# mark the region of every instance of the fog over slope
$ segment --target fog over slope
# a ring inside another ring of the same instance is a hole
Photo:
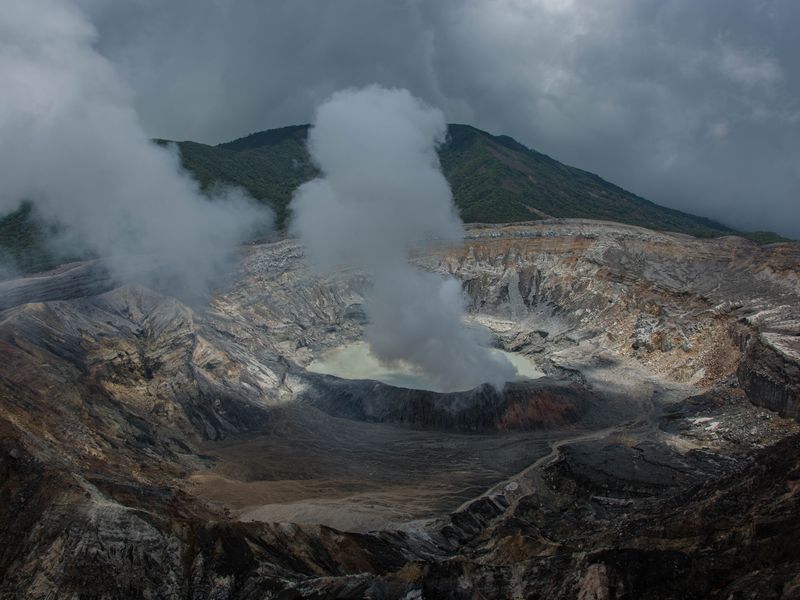
[[[214,202],[201,193],[197,183],[181,168],[176,151],[153,144],[143,130],[132,104],[131,93],[110,62],[93,49],[97,34],[91,23],[72,3],[61,0],[33,0],[24,2],[1,2],[3,17],[0,21],[0,66],[4,90],[0,102],[0,216],[15,210],[23,199],[33,203],[42,219],[59,224],[61,233],[51,242],[63,252],[88,252],[103,256],[115,275],[124,279],[133,271],[151,271],[151,281],[191,300],[200,299],[223,269],[232,250],[254,230],[270,220],[269,212],[251,202],[244,192],[231,188],[216,190]]]
[[[364,335],[376,357],[386,362],[402,360],[423,370],[444,389],[465,389],[487,382],[499,387],[514,378],[517,370],[504,358],[491,353],[489,333],[463,324],[464,302],[459,281],[420,271],[407,263],[410,249],[424,241],[458,242],[462,235],[461,224],[455,212],[448,184],[440,170],[436,147],[444,141],[447,128],[442,112],[424,105],[405,90],[393,90],[373,86],[336,93],[318,108],[308,141],[310,154],[324,175],[301,186],[292,203],[292,230],[303,238],[312,261],[321,267],[357,266],[368,270],[374,284],[366,306],[370,320]]]

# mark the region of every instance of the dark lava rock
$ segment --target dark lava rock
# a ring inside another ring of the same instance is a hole
[[[754,404],[773,410],[781,415],[800,421],[800,365],[775,351],[760,339],[752,339],[747,346],[746,353],[739,365],[737,373],[739,382],[749,398]]]
[[[695,451],[681,454],[664,445],[650,442],[641,442],[631,445],[620,443],[609,444],[604,441],[594,441],[568,446],[562,450],[562,460],[556,467],[560,475],[592,494],[622,498],[660,496],[672,491],[702,482],[710,475],[717,477],[733,467],[733,461],[707,452]]]
[[[440,393],[431,391],[400,388],[374,381],[343,380],[332,376],[310,376],[316,385],[303,396],[303,400],[333,416],[365,421],[403,424],[413,428],[453,430],[467,432],[538,429],[561,426],[576,422],[588,409],[594,394],[585,387],[575,383],[567,383],[547,378],[523,382],[508,383],[501,392],[486,384],[465,392]]]

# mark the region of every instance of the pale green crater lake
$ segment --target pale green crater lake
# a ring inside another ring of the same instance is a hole
[[[331,375],[344,379],[359,380],[365,379],[378,381],[397,387],[443,392],[466,391],[466,389],[442,389],[426,374],[403,362],[389,365],[381,363],[371,352],[368,344],[364,342],[356,342],[330,351],[307,365],[308,370],[316,373]],[[517,368],[517,380],[534,379],[544,376],[532,361],[524,356],[492,348],[493,353],[504,356]]]

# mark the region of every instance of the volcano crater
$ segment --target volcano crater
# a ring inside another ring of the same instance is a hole
[[[695,545],[706,533],[762,510],[767,520],[797,513],[780,508],[796,496],[783,474],[755,470],[753,452],[766,457],[780,440],[796,434],[800,320],[800,256],[794,244],[759,247],[738,237],[704,240],[602,222],[560,220],[502,226],[470,226],[463,246],[421,248],[412,258],[419,267],[461,281],[471,322],[489,328],[499,349],[534,365],[537,377],[508,383],[499,391],[488,385],[439,393],[409,380],[347,378],[313,371],[330,353],[363,342],[370,279],[355,269],[322,276],[307,269],[302,245],[289,238],[247,247],[234,285],[215,294],[209,306],[199,310],[140,284],[116,285],[96,263],[67,264],[56,271],[0,284],[1,385],[15,391],[2,406],[0,464],[11,503],[0,514],[2,531],[17,531],[18,522],[43,523],[28,539],[24,562],[56,574],[73,571],[41,563],[46,548],[64,548],[62,563],[86,550],[121,572],[131,569],[111,542],[146,535],[148,547],[167,556],[196,553],[211,579],[229,577],[214,557],[217,547],[238,547],[253,565],[253,581],[275,573],[322,596],[354,581],[399,577],[404,564],[440,564],[441,586],[457,586],[453,562],[499,577],[524,557],[543,586],[580,585],[587,555],[624,544],[634,554],[644,534],[699,559],[712,550]],[[772,490],[769,503],[735,490],[738,476]],[[165,582],[184,568],[165,561],[147,564]],[[645,527],[655,510],[668,516],[670,530]],[[703,504],[724,493],[731,509]],[[555,555],[564,564],[551,574],[548,561]],[[721,522],[704,525],[695,518],[712,518],[717,510]],[[775,465],[795,461],[788,452]]]

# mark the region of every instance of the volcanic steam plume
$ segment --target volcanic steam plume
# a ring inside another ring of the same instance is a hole
[[[447,128],[442,112],[424,104],[405,90],[370,87],[340,91],[318,107],[308,140],[309,153],[323,174],[298,188],[292,203],[292,229],[304,240],[310,260],[319,268],[354,266],[368,271],[374,286],[364,306],[370,320],[364,333],[373,353],[383,362],[401,361],[424,372],[443,389],[463,389],[487,382],[499,388],[517,375],[509,361],[490,349],[490,334],[484,329],[464,325],[464,299],[459,281],[423,271],[408,264],[409,253],[414,246],[433,241],[453,243],[462,239],[462,225],[455,211],[449,186],[441,172],[436,149],[445,139]]]

